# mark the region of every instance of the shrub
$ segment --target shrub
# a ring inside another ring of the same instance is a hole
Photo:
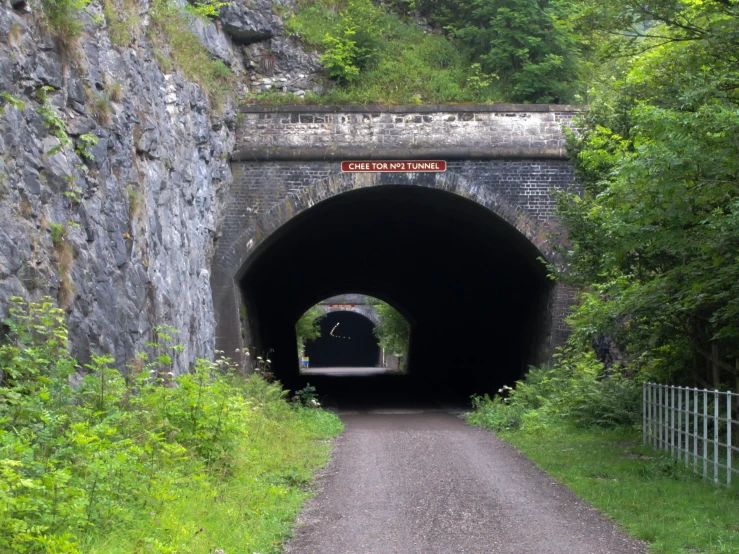
[[[58,39],[68,41],[73,41],[81,34],[83,26],[81,20],[81,11],[88,5],[90,0],[42,0],[41,3],[46,21],[51,31]]]
[[[473,396],[474,412],[468,417],[471,423],[494,430],[501,431],[520,428],[532,430],[537,427],[569,423],[585,427],[610,427],[634,425],[639,421],[641,410],[641,392],[637,383],[620,375],[604,376],[602,366],[591,352],[577,350],[571,347],[559,351],[552,366],[531,367],[523,380],[517,382],[514,388],[503,387],[494,398]]]
[[[105,0],[103,7],[103,12],[108,28],[108,32],[111,42],[116,45],[123,46],[128,46],[137,38],[141,21],[138,11],[138,6],[135,0],[122,0],[118,5],[112,0]]]
[[[107,126],[111,121],[111,117],[113,113],[113,107],[111,103],[110,95],[106,93],[95,93],[91,100],[91,113],[100,125]]]

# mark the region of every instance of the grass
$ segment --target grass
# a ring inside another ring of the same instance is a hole
[[[220,60],[214,60],[195,34],[190,29],[190,19],[196,17],[168,0],[155,0],[149,13],[153,24],[148,36],[155,46],[155,57],[164,71],[168,71],[173,67],[179,69],[186,79],[196,82],[205,90],[209,98],[217,109],[222,105],[231,88],[233,77],[231,70]]]
[[[287,24],[288,31],[325,54],[332,44],[326,40],[327,34],[333,37],[342,37],[348,21],[356,21],[357,34],[347,36],[361,47],[361,57],[351,62],[359,67],[358,76],[348,81],[338,82],[336,87],[317,97],[311,96],[304,102],[326,104],[369,103],[398,104],[464,102],[490,102],[499,100],[497,93],[490,86],[482,90],[475,86],[475,70],[459,47],[442,34],[427,33],[413,21],[407,21],[363,0],[351,0],[344,2],[321,0],[306,0],[299,4],[299,11],[290,18]],[[258,95],[253,100],[264,103],[276,101],[275,95]]]
[[[311,495],[310,486],[314,472],[327,463],[330,449],[330,439],[340,433],[343,427],[338,417],[324,411],[305,408],[296,409],[282,402],[269,402],[255,408],[254,416],[244,425],[235,462],[228,475],[222,475],[212,482],[203,481],[194,483],[179,492],[176,499],[162,503],[161,508],[150,511],[149,517],[101,536],[92,536],[82,541],[81,551],[86,553],[125,554],[138,551],[169,552],[163,545],[179,545],[178,553],[209,554],[220,550],[230,554],[258,552],[264,554],[281,552],[284,541],[289,537],[297,515],[306,499]]]
[[[103,12],[108,28],[108,33],[111,41],[114,45],[127,46],[131,44],[138,36],[141,25],[141,18],[138,12],[139,8],[135,0],[121,0],[117,3],[112,0],[106,0],[103,4]]]
[[[517,431],[502,432],[499,436],[518,448],[540,467],[619,524],[630,536],[649,542],[653,553],[667,554],[700,553],[712,554],[739,552],[739,486],[728,488],[704,482],[684,468],[681,463],[641,445],[641,434],[629,428],[611,430],[595,429],[584,430],[571,427],[541,429],[535,432]]]
[[[143,196],[137,189],[134,185],[130,185],[126,187],[129,201],[129,218],[133,220],[136,218],[140,211],[143,201]]]
[[[113,107],[111,103],[111,96],[107,93],[93,93],[91,100],[91,112],[93,116],[100,125],[105,126],[110,124],[113,113]]]
[[[0,496],[0,551],[33,554],[191,553],[198,554],[277,553],[288,536],[304,500],[311,494],[310,487],[314,472],[328,461],[331,439],[343,430],[337,416],[286,399],[287,392],[257,376],[246,376],[227,359],[197,360],[193,372],[174,375],[173,356],[183,348],[173,341],[178,330],[168,325],[157,325],[146,350],[128,362],[125,376],[112,366],[113,357],[92,355],[84,376],[72,387],[68,378],[79,371],[80,364],[68,354],[66,315],[48,296],[33,304],[12,296],[6,341],[0,342],[0,362],[6,401],[0,404]],[[64,236],[58,224],[51,231],[60,240]]]
[[[44,21],[52,35],[58,40],[60,46],[73,46],[83,30],[82,11],[88,5],[90,0],[42,0],[41,5],[44,15]]]
[[[75,286],[71,276],[71,272],[74,261],[74,248],[69,240],[69,230],[64,224],[51,223],[50,228],[52,241],[57,257],[58,300],[60,308],[67,308],[71,303],[74,297]]]

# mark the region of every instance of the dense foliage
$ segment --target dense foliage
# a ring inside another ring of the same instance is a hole
[[[380,322],[374,327],[373,332],[379,343],[380,347],[388,353],[398,355],[404,358],[407,358],[410,336],[410,324],[406,319],[396,308],[385,302],[372,297],[366,297],[368,303],[376,308]]]
[[[298,354],[300,357],[303,353],[307,342],[313,341],[321,337],[320,326],[320,321],[326,316],[318,306],[313,306],[301,316],[296,324],[296,334],[298,346]]]
[[[443,0],[439,2],[397,0],[386,4],[369,0],[304,0],[299,3],[297,13],[288,21],[288,30],[323,52],[322,62],[338,86],[322,98],[313,98],[326,102],[380,102],[384,103],[433,102],[566,102],[579,98],[584,42],[571,23],[573,11],[569,3],[538,0]],[[418,26],[417,14],[423,15],[433,32]]]
[[[217,548],[236,552],[235,546],[271,553],[286,534],[305,494],[303,487],[316,467],[325,462],[326,449],[313,441],[336,433],[341,427],[336,417],[286,403],[283,390],[258,378],[238,378],[228,363],[200,360],[192,373],[176,377],[172,372],[173,339],[170,329],[160,328],[150,350],[132,363],[126,376],[111,368],[111,357],[94,357],[80,380],[77,362],[69,356],[63,311],[48,302],[28,305],[14,298],[6,343],[0,349],[0,551],[21,553],[128,552],[144,548],[153,552],[212,552]],[[234,524],[232,515],[239,513],[239,525]]]
[[[571,152],[584,193],[582,197],[567,193],[560,198],[559,210],[572,245],[563,252],[570,270],[559,278],[586,291],[573,321],[576,337],[584,343],[609,334],[625,351],[630,369],[654,380],[735,388],[739,353],[739,93],[739,2],[732,0],[632,2],[613,1],[607,10],[597,3],[586,4],[582,15],[602,34],[603,56],[610,60],[594,90],[592,110],[582,119],[582,134],[571,138]]]
[[[512,390],[504,389],[493,399],[478,398],[471,421],[493,429],[534,428],[568,421],[584,427],[635,423],[639,410],[636,384],[645,380],[739,390],[739,83],[739,2],[732,0],[634,2],[617,0],[606,5],[587,0],[578,3],[579,24],[594,30],[590,39],[599,46],[599,68],[591,88],[592,105],[571,137],[569,147],[582,193],[561,193],[557,209],[567,231],[567,247],[560,249],[568,271],[553,271],[557,279],[580,290],[580,301],[571,320],[573,332],[569,345],[549,368],[534,369]]]
[[[458,40],[472,63],[480,63],[484,71],[497,76],[499,80],[495,87],[504,99],[514,102],[557,103],[574,100],[580,92],[583,73],[583,56],[587,50],[585,42],[573,25],[575,10],[572,2],[545,0],[396,0],[395,8],[405,12],[416,10],[432,22],[443,28],[450,38]]]
[[[553,366],[531,367],[524,380],[517,382],[515,388],[504,387],[492,398],[487,395],[473,398],[474,411],[469,418],[470,423],[498,431],[520,429],[531,431],[572,423],[581,427],[599,427],[604,428],[633,425],[640,421],[641,388],[632,380],[617,374],[603,380],[603,365],[595,359],[595,353],[566,349],[555,354]]]
[[[321,60],[337,86],[321,97],[311,99],[323,102],[385,103],[389,104],[402,103],[472,101],[493,99],[493,92],[479,85],[479,81],[468,82],[475,74],[464,54],[441,33],[427,33],[414,22],[406,20],[391,13],[371,0],[301,0],[296,13],[288,20],[287,31],[323,53]]]

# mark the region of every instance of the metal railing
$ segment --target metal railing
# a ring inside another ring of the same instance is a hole
[[[644,383],[643,388],[643,443],[668,452],[707,479],[711,478],[716,483],[724,482],[731,485],[733,475],[739,476],[739,394],[649,383]]]

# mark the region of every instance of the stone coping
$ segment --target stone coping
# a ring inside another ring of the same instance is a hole
[[[241,105],[237,111],[244,113],[341,113],[436,113],[440,112],[451,113],[467,113],[471,112],[488,113],[571,113],[588,111],[588,105],[526,104],[502,104],[430,104],[408,105],[349,105],[343,106],[333,105],[309,105],[305,104],[287,105]]]
[[[419,159],[470,160],[510,159],[567,159],[566,148],[536,147],[500,147],[478,148],[445,147],[431,148],[378,148],[370,146],[368,147],[316,148],[267,147],[263,148],[239,148],[234,151],[231,157],[231,162],[296,161],[331,161],[354,160],[396,160]]]

